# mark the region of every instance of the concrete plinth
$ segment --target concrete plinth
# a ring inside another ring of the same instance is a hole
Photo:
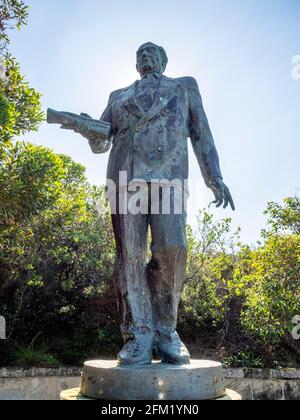
[[[82,378],[81,386],[80,390],[73,390],[62,394],[62,399],[83,399],[85,398],[103,400],[144,400],[153,401],[176,400],[180,401],[197,400],[234,399],[239,399],[238,396],[227,391],[225,385],[222,366],[219,362],[193,360],[190,365],[177,366],[171,364],[153,363],[152,365],[139,367],[118,367],[116,361],[91,361],[85,363]]]

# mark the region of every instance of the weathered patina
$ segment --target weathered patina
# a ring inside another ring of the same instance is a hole
[[[143,180],[145,187],[144,195],[149,197],[148,211],[137,214],[120,211],[120,200],[130,200],[134,191],[126,191],[126,196],[118,195],[112,219],[117,247],[114,278],[120,313],[121,330],[124,338],[124,347],[119,354],[119,365],[150,365],[154,351],[164,363],[187,364],[190,360],[189,352],[176,331],[179,301],[186,274],[187,246],[186,233],[186,209],[177,214],[174,210],[176,206],[175,194],[170,190],[170,214],[154,213],[151,209],[153,198],[152,191],[154,186],[162,180],[169,183],[176,179],[184,183],[188,178],[188,138],[190,138],[206,184],[214,193],[217,207],[230,205],[234,210],[234,204],[229,191],[223,180],[218,155],[204,109],[197,82],[193,77],[170,78],[163,75],[168,62],[167,54],[163,48],[149,42],[141,46],[137,53],[137,68],[141,78],[130,86],[113,92],[110,96],[108,104],[100,120],[111,125],[111,131],[108,137],[91,135],[90,125],[73,122],[63,127],[72,129],[87,138],[94,153],[103,153],[111,149],[107,173],[108,183],[114,183],[116,190],[120,191],[120,172],[126,173],[127,185],[136,180]],[[147,262],[147,243],[149,226],[151,230],[152,246],[152,259]],[[158,200],[162,204],[164,196],[160,193]],[[187,192],[182,188],[183,195]]]

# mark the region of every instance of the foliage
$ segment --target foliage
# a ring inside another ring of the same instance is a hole
[[[28,8],[23,1],[17,0],[0,0],[0,52],[6,49],[9,39],[7,31],[15,27],[20,30],[21,25],[27,24],[28,16]]]
[[[8,133],[12,133],[14,130],[14,126],[16,121],[14,113],[14,109],[13,104],[11,104],[7,97],[4,94],[3,89],[1,89],[0,94],[0,127],[2,139],[1,140],[3,141],[9,136],[4,134],[4,128],[7,134]],[[0,81],[0,86],[2,83],[0,79]]]
[[[41,95],[29,86],[20,72],[19,66],[13,58],[7,56],[4,61],[6,72],[6,77],[0,80],[0,144],[10,145],[14,137],[19,136],[31,131],[36,131],[43,120],[44,116],[41,110],[41,105],[40,101]]]
[[[46,352],[48,351],[43,349],[39,350],[29,347],[20,347],[12,353],[11,358],[13,366],[28,367],[55,367],[59,366],[59,361],[52,355]]]
[[[189,226],[188,229],[188,270],[187,279],[182,298],[182,304],[184,307],[182,315],[182,319],[199,327],[204,325],[211,324],[215,326],[224,324],[226,317],[228,297],[228,289],[227,284],[232,275],[235,263],[234,248],[238,246],[239,236],[239,230],[231,234],[231,219],[227,218],[218,222],[214,221],[212,214],[205,210],[200,212],[198,219],[198,230],[194,234]]]
[[[30,131],[36,131],[43,120],[44,116],[41,110],[40,95],[37,91],[31,88],[20,71],[19,65],[11,55],[8,50],[9,39],[8,34],[8,30],[15,27],[20,29],[21,25],[27,24],[28,14],[28,8],[23,1],[17,0],[0,0],[0,162],[4,159],[7,148],[12,145],[12,140],[17,136],[23,135]]]
[[[1,185],[0,198],[0,225],[1,229],[8,228],[19,228],[26,220],[39,212],[51,206],[58,198],[64,185],[69,182],[68,166],[66,157],[61,157],[46,149],[29,144],[18,142],[7,152],[4,159],[2,159],[0,169],[0,181]],[[73,182],[78,182],[76,181],[73,176]]]
[[[276,236],[270,236],[264,246],[252,253],[250,264],[250,272],[246,273],[247,283],[252,287],[245,288],[243,293],[245,297],[244,309],[241,314],[241,322],[244,329],[258,339],[265,345],[279,345],[285,337],[286,341],[291,337],[292,325],[292,320],[295,315],[300,313],[300,235],[291,235],[286,237]]]
[[[238,353],[224,358],[223,362],[225,366],[229,366],[233,368],[249,368],[254,369],[263,368],[265,367],[265,363],[260,356],[259,356],[254,352],[250,349],[246,349],[238,352]]]
[[[268,217],[268,224],[271,228],[271,232],[265,231],[263,232],[264,236],[268,236],[268,233],[273,233],[277,234],[282,233],[287,233],[300,234],[300,198],[296,196],[292,197],[289,197],[284,200],[284,204],[282,206],[281,204],[272,202],[268,204],[267,209],[265,213]]]
[[[189,227],[188,234],[189,249],[188,268],[188,278],[183,295],[180,322],[181,327],[188,337],[200,335],[212,337],[211,347],[217,347],[225,362],[235,366],[255,367],[272,366],[276,367],[299,364],[300,346],[292,337],[291,332],[293,328],[292,320],[300,311],[300,237],[299,232],[300,214],[299,197],[291,197],[284,200],[284,204],[268,203],[267,210],[269,230],[263,230],[263,241],[255,250],[238,242],[238,231],[230,236],[231,229],[230,218],[219,222],[214,221],[212,215],[205,211],[200,213],[198,231],[194,234]]]
[[[251,251],[245,249],[235,270],[234,277],[230,285],[232,291],[242,299],[243,305],[240,317],[240,322],[242,330],[253,337],[256,342],[264,346],[265,351],[269,353],[270,357],[284,347],[291,349],[299,359],[300,353],[300,345],[290,336],[293,326],[292,321],[295,315],[300,314],[300,236],[298,227],[300,226],[300,209],[298,196],[285,199],[283,206],[272,202],[268,205],[266,213],[269,217],[268,224],[272,228],[268,231],[263,231],[264,243],[256,250]]]
[[[4,178],[11,180],[8,191],[15,192],[1,197],[2,209],[13,208],[12,212],[1,212],[2,227],[0,234],[0,312],[6,317],[10,333],[9,340],[16,340],[23,345],[27,345],[40,330],[47,345],[56,340],[55,348],[65,348],[69,338],[75,353],[77,349],[98,349],[104,347],[108,341],[119,340],[119,334],[108,333],[111,322],[117,331],[114,291],[110,279],[114,256],[114,244],[108,211],[99,217],[95,204],[103,198],[103,191],[89,185],[84,175],[84,169],[66,156],[56,155],[50,150],[29,144],[17,144],[17,153],[13,155],[14,171],[9,165],[3,167],[11,176],[5,174]]]

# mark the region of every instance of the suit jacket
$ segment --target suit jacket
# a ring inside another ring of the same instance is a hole
[[[190,77],[178,78],[174,79],[163,75],[152,107],[146,112],[138,105],[136,98],[136,88],[138,81],[127,88],[115,91],[110,96],[108,105],[101,118],[112,125],[112,132],[109,143],[103,148],[103,143],[91,140],[90,145],[94,153],[102,153],[106,151],[112,146],[110,154],[107,172],[107,178],[114,181],[118,185],[119,171],[127,171],[129,182],[135,179],[141,179],[147,181],[166,179],[170,181],[177,179],[183,180],[188,179],[188,137],[190,138],[205,181],[208,186],[214,177],[222,177],[218,155],[204,110],[200,93],[196,80]]]

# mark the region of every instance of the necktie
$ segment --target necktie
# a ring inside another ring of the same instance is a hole
[[[144,111],[145,112],[149,111],[149,110],[153,104],[156,92],[159,84],[159,80],[153,75],[148,75],[143,78],[139,83],[137,87],[136,95],[136,99]]]

